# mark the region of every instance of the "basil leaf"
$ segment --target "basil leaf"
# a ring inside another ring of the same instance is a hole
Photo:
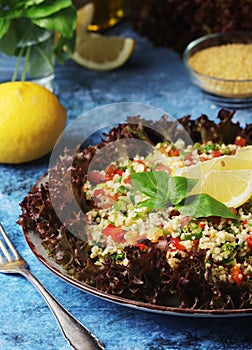
[[[6,19],[0,19],[0,38],[1,38],[8,32],[10,25],[10,20]]]
[[[25,0],[24,2],[24,6],[27,8],[31,6],[38,5],[41,3],[42,3],[46,0]]]
[[[182,201],[197,183],[197,179],[190,179],[183,177],[176,176],[174,177],[163,171],[155,171],[153,172],[141,172],[132,174],[131,176],[133,187],[149,197],[155,197],[156,203],[163,203],[165,207],[169,203],[173,204],[177,204]]]
[[[165,172],[160,172],[147,172],[135,173],[131,175],[133,188],[150,197],[143,202],[139,203],[138,207],[147,207],[151,209],[161,209],[171,205],[173,205],[184,215],[196,218],[213,216],[217,216],[226,218],[237,219],[236,215],[222,203],[207,194],[199,194],[188,196],[188,194],[196,184],[198,180],[194,179],[177,176],[173,177]]]
[[[31,18],[32,22],[40,27],[60,33],[62,35],[67,38],[71,38],[72,37],[75,30],[76,22],[76,12],[73,6],[70,7],[62,10],[46,18]]]
[[[177,204],[176,207],[181,213],[187,216],[198,218],[204,217],[215,216],[234,219],[237,219],[236,215],[225,205],[214,198],[208,195],[209,194],[197,194],[189,196],[180,203]]]
[[[154,172],[138,172],[140,173],[135,173],[131,175],[131,179],[134,190],[135,189],[150,197],[155,197],[157,194],[158,189],[157,186],[157,180],[154,174]]]
[[[18,10],[13,9],[15,10],[0,10],[0,18],[5,19],[9,19],[9,20],[21,17],[23,11],[21,10],[16,9]]]
[[[138,208],[145,207],[151,209],[155,208],[156,202],[155,198],[151,198],[147,199],[141,202],[137,205]]]
[[[29,62],[29,74],[36,78],[37,76],[38,78],[42,75],[46,76],[47,75],[52,74],[54,69],[54,59],[52,47],[52,42],[55,38],[51,37],[50,38],[43,42],[39,44],[35,45],[32,46],[30,51]]]
[[[35,5],[28,8],[25,12],[25,16],[29,18],[40,18],[47,17],[63,9],[68,7],[72,4],[70,0],[59,0],[55,1],[47,0]]]
[[[162,198],[156,198],[152,197],[152,198],[147,199],[139,203],[138,205],[139,209],[141,207],[146,207],[150,209],[162,209],[168,206],[172,205],[172,203],[171,202],[167,202],[167,200],[162,200]]]
[[[171,203],[175,205],[181,202],[188,194],[196,184],[199,181],[196,179],[194,179],[182,177],[177,176],[175,177],[170,176],[168,183],[167,193],[166,198],[170,199]]]
[[[5,34],[0,40],[0,51],[6,54],[7,55],[11,56],[15,55],[16,50],[18,41],[16,29],[13,23],[14,22],[10,22],[10,25],[8,30]]]
[[[35,72],[37,76],[41,70],[47,69],[51,70],[54,58],[56,58],[63,64],[64,60],[72,56],[75,48],[76,9],[71,0],[59,0],[55,1],[49,0],[9,0],[0,2],[0,51],[10,56],[25,56],[27,59],[26,71],[34,73]],[[53,43],[53,50],[52,53],[48,43],[51,37],[55,32],[60,34],[58,40]]]
[[[53,33],[50,31],[44,29],[32,24],[30,20],[22,17],[12,22],[12,27],[14,28],[17,40],[16,44],[17,48],[24,47],[33,46],[37,44],[41,43],[47,40],[51,37]]]
[[[71,57],[75,49],[75,35],[71,38],[64,38],[61,36],[58,40],[54,48],[54,54],[60,64],[63,64],[64,63],[64,59],[69,58]]]

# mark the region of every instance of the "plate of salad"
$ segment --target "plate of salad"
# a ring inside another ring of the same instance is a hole
[[[250,138],[247,125],[245,129],[232,122],[233,113],[221,109],[218,116],[221,121],[218,125],[204,115],[193,121],[189,116],[179,119],[179,123],[190,137],[182,138],[181,129],[172,129],[173,140],[167,139],[163,132],[173,126],[164,114],[156,121],[142,119],[140,115],[127,117],[125,122],[115,125],[109,130],[103,131],[100,142],[90,145],[90,138],[80,145],[73,153],[67,149],[48,172],[31,190],[20,204],[22,212],[19,221],[31,250],[52,272],[78,288],[110,301],[142,310],[174,315],[193,316],[237,316],[252,315],[252,174]],[[231,136],[228,127],[234,131]]]

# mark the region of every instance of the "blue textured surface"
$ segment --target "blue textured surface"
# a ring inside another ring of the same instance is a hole
[[[63,281],[54,275],[36,259],[26,244],[21,229],[16,223],[20,213],[19,204],[31,187],[47,171],[49,156],[26,165],[0,165],[0,220],[10,235],[14,243],[30,265],[31,270],[62,304],[82,322],[103,342],[108,350],[156,350],[195,349],[222,350],[226,349],[245,350],[252,349],[251,317],[220,319],[213,319],[166,316],[143,312],[110,303],[81,291]],[[195,119],[203,113],[214,119],[220,107],[214,105],[196,88],[190,82],[179,57],[173,51],[163,48],[154,48],[144,39],[139,37],[126,27],[118,27],[114,30],[136,38],[136,48],[131,58],[125,66],[113,72],[95,72],[79,67],[71,59],[62,67],[56,68],[55,93],[68,112],[68,124],[81,114],[95,107],[114,102],[142,102],[161,108],[177,119],[190,113]],[[54,319],[46,305],[34,288],[24,279],[18,276],[0,275],[0,350],[65,350],[69,349]],[[234,118],[243,124],[252,121],[252,109],[238,110]]]

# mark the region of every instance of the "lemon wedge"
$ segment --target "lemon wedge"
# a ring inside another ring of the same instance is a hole
[[[204,162],[200,162],[193,166],[180,169],[179,175],[189,177],[195,177],[199,179],[199,181],[193,189],[190,194],[203,193],[207,193],[227,206],[237,208],[248,200],[252,195],[252,147],[248,146],[240,149],[234,156],[221,156]]]
[[[91,23],[94,12],[94,6],[92,2],[80,8],[77,12],[76,33],[76,40],[75,51],[72,58],[77,64],[89,69],[102,71],[113,70],[123,65],[130,57],[135,47],[135,42],[133,38],[129,38],[113,36],[107,36],[100,34],[89,32],[87,30],[87,26]]]
[[[85,30],[92,21],[94,14],[94,4],[91,2],[83,6],[77,10],[76,26],[76,30],[77,36],[83,29]]]
[[[81,32],[81,34],[77,36],[76,45],[76,49],[72,57],[75,62],[87,68],[95,70],[99,70],[103,71],[116,69],[124,64],[128,60],[132,53],[134,48],[134,41],[132,38],[112,37],[108,37],[100,35],[95,33]]]
[[[247,161],[250,162],[252,161],[252,145],[250,145],[248,146],[239,148],[236,153],[237,156],[241,161],[242,159]]]

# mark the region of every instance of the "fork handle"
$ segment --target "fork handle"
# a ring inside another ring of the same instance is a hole
[[[101,342],[84,326],[65,309],[50,293],[39,281],[28,269],[23,269],[18,271],[20,273],[30,281],[37,290],[42,296],[48,305],[56,319],[63,334],[66,339],[74,350],[100,350],[105,348]]]

